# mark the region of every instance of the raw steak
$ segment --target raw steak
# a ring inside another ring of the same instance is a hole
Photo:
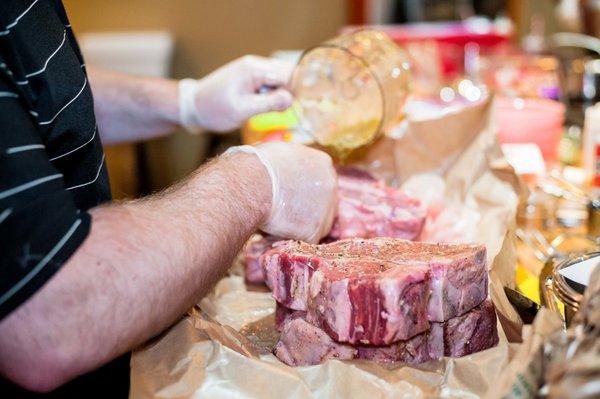
[[[320,328],[309,323],[306,319],[306,312],[290,310],[278,304],[276,309],[275,324],[276,329],[282,333],[279,341],[275,348],[275,353],[281,360],[290,365],[303,365],[318,364],[329,358],[344,360],[355,358],[360,358],[384,362],[401,362],[416,364],[442,357],[444,353],[444,339],[442,323],[431,323],[430,329],[407,340],[398,341],[386,346],[371,346],[361,345],[355,346],[336,342]],[[310,346],[300,346],[300,337],[308,336],[314,337]],[[348,349],[355,349],[354,353]]]
[[[383,181],[374,179],[366,173],[354,170],[339,171],[338,186],[338,209],[332,229],[329,235],[330,239],[387,237],[402,238],[412,240],[418,237],[424,224],[426,214],[426,210],[419,200],[408,196],[397,189],[387,186]]]
[[[381,181],[377,180],[366,172],[352,168],[338,169],[338,210],[330,235],[324,238],[323,242],[330,242],[343,238],[358,238],[387,237],[414,239],[420,234],[425,221],[426,210],[418,200],[407,196],[397,190],[387,186]],[[245,278],[248,283],[260,283],[264,282],[263,272],[258,263],[258,257],[272,245],[278,239],[271,236],[264,236],[257,234],[251,238],[242,250],[241,256],[245,269]]]
[[[289,310],[279,306],[277,310],[277,327],[281,332],[281,336],[274,350],[275,355],[288,365],[301,366],[319,364],[330,358],[345,360],[357,358],[373,360],[381,362],[402,362],[412,364],[421,363],[444,356],[460,357],[495,346],[498,341],[495,310],[491,301],[487,300],[465,314],[441,323],[431,323],[431,329],[404,341],[399,341],[386,346],[349,345],[336,342],[321,329],[307,322],[304,312]]]
[[[280,240],[279,238],[268,235],[264,236],[259,234],[254,234],[244,246],[241,252],[242,261],[244,265],[245,278],[246,282],[255,284],[264,283],[264,279],[263,270],[259,262],[259,258],[266,250],[270,249],[273,243]]]
[[[445,356],[454,357],[461,357],[494,346],[498,343],[498,335],[495,310],[492,301],[488,299],[471,311],[459,317],[453,318],[444,323],[444,349]]]
[[[351,239],[339,241],[330,244],[312,245],[295,241],[280,242],[260,257],[265,272],[266,282],[277,302],[290,309],[306,311],[308,321],[323,328],[334,340],[342,342],[386,345],[394,341],[407,339],[428,329],[430,321],[441,322],[465,313],[482,302],[487,296],[487,273],[485,247],[480,245],[455,245],[426,243],[387,238],[366,239]]]
[[[352,346],[336,343],[322,330],[309,324],[302,318],[295,318],[285,322],[282,328],[282,334],[274,349],[275,355],[286,364],[295,366],[308,365],[315,365],[323,362],[327,359],[332,359],[347,360],[356,357],[358,350]]]
[[[285,323],[297,318],[301,318],[306,319],[306,312],[302,311],[288,309],[279,304],[276,304],[275,317],[275,329],[280,332],[281,332]]]

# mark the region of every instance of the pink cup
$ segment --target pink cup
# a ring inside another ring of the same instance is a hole
[[[562,103],[545,99],[515,99],[500,97],[496,99],[497,120],[499,129],[498,136],[500,143],[533,143],[538,145],[546,162],[552,163],[557,160],[558,147],[563,130],[565,108]]]

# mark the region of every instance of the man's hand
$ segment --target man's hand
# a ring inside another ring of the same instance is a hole
[[[222,67],[200,80],[185,79],[180,82],[179,91],[180,123],[190,130],[197,128],[221,132],[233,130],[239,127],[249,118],[254,115],[270,111],[282,111],[290,107],[292,103],[292,95],[284,86],[288,83],[293,69],[293,64],[278,60],[254,56],[245,56]]]
[[[244,152],[256,154],[268,171],[272,184],[272,207],[269,215],[261,227],[264,232],[280,237],[298,239],[313,243],[317,242],[323,237],[328,234],[331,228],[336,208],[336,194],[337,182],[336,173],[333,167],[331,158],[323,152],[297,144],[277,142],[273,142],[254,146],[243,146],[230,148],[227,153]]]
[[[148,77],[138,77],[115,72],[106,71],[90,67],[88,71],[94,96],[94,106],[100,133],[104,144],[113,144],[145,140],[170,134],[180,125],[192,132],[199,130],[227,131],[239,128],[250,116],[269,111],[281,111],[287,109],[292,103],[292,95],[284,87],[288,82],[294,65],[283,61],[254,56],[245,56],[222,67],[200,80],[186,79],[178,82],[174,80]]]

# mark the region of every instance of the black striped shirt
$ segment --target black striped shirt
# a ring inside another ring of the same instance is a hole
[[[64,9],[60,0],[0,0],[0,319],[18,307],[46,283],[79,247],[89,232],[91,220],[86,210],[111,199],[103,152],[94,116],[92,95],[83,60]],[[126,397],[128,389],[128,357],[124,356],[95,372],[78,378],[49,395],[57,398],[93,396],[112,397]],[[39,397],[28,393],[0,378],[0,397]]]
[[[85,70],[85,66],[61,2],[57,0],[3,0],[0,4],[0,238],[0,319],[12,311],[40,288],[74,252],[85,238],[90,228],[90,218],[86,211],[90,208],[110,199],[109,188],[103,153],[94,117],[92,95]]]

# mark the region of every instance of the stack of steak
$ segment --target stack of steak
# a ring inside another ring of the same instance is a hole
[[[338,209],[331,232],[322,242],[329,242],[346,238],[361,238],[390,237],[414,240],[419,236],[425,221],[426,211],[419,200],[410,197],[398,190],[388,186],[383,181],[375,179],[367,173],[354,169],[339,170],[338,187]],[[263,236],[257,235],[247,243],[242,252],[242,258],[245,268],[246,281],[252,283],[262,283],[264,279],[257,258],[279,239],[269,236]]]
[[[494,346],[498,341],[495,310],[487,295],[487,272],[485,247],[478,245],[455,245],[411,242],[419,237],[425,221],[426,211],[419,201],[358,170],[339,170],[338,189],[338,209],[331,232],[318,246],[295,241],[279,241],[276,237],[259,236],[249,241],[242,252],[248,282],[257,283],[266,282],[277,302],[276,327],[282,333],[275,349],[276,356],[289,365],[314,365],[329,359],[368,359],[387,362],[419,363],[445,356],[462,356]]]
[[[329,358],[346,359],[356,358],[417,363],[445,356],[461,356],[494,346],[498,340],[494,307],[487,298],[487,272],[485,247],[478,245],[455,245],[423,243],[390,238],[346,239],[327,244],[313,245],[295,241],[278,242],[259,258],[267,284],[277,302],[277,327],[282,333],[274,353],[288,365],[306,365],[317,364]]]

